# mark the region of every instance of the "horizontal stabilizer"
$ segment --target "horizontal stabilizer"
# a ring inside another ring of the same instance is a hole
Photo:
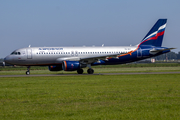
[[[177,48],[165,48],[163,49],[156,49],[150,50],[150,53],[153,54],[157,54],[159,52],[170,50],[175,49]]]

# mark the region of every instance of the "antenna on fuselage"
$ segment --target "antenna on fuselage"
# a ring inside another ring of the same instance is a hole
[[[31,47],[31,45],[28,46]]]

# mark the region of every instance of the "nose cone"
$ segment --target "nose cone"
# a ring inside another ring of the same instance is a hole
[[[4,58],[4,62],[7,63],[11,64],[12,60],[13,60],[11,56],[7,56]]]

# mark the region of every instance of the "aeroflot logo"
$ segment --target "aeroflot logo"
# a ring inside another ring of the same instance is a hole
[[[63,50],[63,48],[39,48],[39,50]]]

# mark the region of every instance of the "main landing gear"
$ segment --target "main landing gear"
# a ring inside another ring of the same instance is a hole
[[[77,72],[79,74],[83,74],[83,69],[78,69]]]
[[[90,68],[87,70],[88,75],[89,74],[93,74],[94,72],[94,70],[92,69],[90,64],[86,65]],[[83,72],[84,72],[82,68],[81,68],[77,70],[78,75],[79,74],[83,74]]]
[[[87,70],[88,75],[89,74],[93,74],[94,72],[95,71],[91,68],[91,64],[86,65],[90,68]]]
[[[91,68],[90,67],[87,71],[88,74],[93,74],[94,72],[95,71]]]
[[[91,68],[90,67],[87,71],[88,74],[93,74],[94,72],[95,71]],[[83,69],[78,69],[77,72],[79,74],[83,74],[84,70],[83,72]],[[27,70],[27,72],[28,72],[28,71]]]
[[[27,67],[26,75],[29,75],[30,73],[30,66]]]

